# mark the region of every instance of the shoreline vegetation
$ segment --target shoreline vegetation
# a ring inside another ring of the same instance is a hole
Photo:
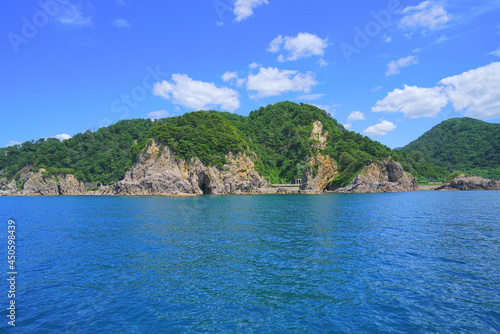
[[[38,140],[0,149],[0,195],[170,195],[229,194],[353,192],[397,192],[439,188],[444,190],[495,189],[500,178],[500,154],[497,146],[500,141],[500,126],[468,118],[451,119],[438,125],[404,148],[393,150],[367,137],[346,129],[325,111],[309,104],[298,104],[286,101],[260,108],[247,116],[215,111],[200,111],[158,120],[143,119],[122,121],[94,132],[88,131],[63,141],[42,138]],[[300,184],[294,189],[280,186],[283,182]],[[494,181],[482,179],[478,176],[488,176]],[[455,181],[468,176],[468,181]]]

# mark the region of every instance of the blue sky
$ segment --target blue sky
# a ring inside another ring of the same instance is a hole
[[[349,129],[362,133],[393,148],[405,145],[445,119],[466,116],[494,122],[500,122],[500,0],[387,1],[367,1],[223,0],[148,1],[126,0],[77,1],[70,0],[2,1],[0,11],[4,13],[0,25],[1,120],[0,143],[2,147],[34,139],[53,137],[64,139],[77,133],[111,124],[123,119],[173,116],[200,109],[217,109],[245,115],[259,107],[285,100],[314,104],[326,110]]]

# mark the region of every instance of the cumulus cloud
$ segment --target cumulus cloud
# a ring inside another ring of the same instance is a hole
[[[72,136],[63,133],[63,134],[56,135],[50,138],[55,138],[61,141],[66,140],[72,138]]]
[[[418,60],[416,57],[412,56],[407,56],[409,57],[401,58],[395,61],[391,61],[387,66],[387,70],[386,75],[387,76],[398,74],[400,73],[400,68],[418,64]]]
[[[238,76],[237,72],[231,72],[227,71],[223,74],[222,78],[224,82],[228,82],[233,80],[237,78]]]
[[[384,120],[382,120],[382,121],[375,125],[369,127],[365,130],[363,131],[366,135],[383,136],[387,135],[387,133],[395,129],[397,127],[392,122]]]
[[[494,62],[494,63],[471,70],[458,75],[442,79],[436,87],[430,88],[423,88],[405,85],[403,89],[396,89],[388,94],[383,100],[379,100],[371,109],[374,112],[403,112],[406,118],[435,117],[450,101],[455,111],[465,111],[466,114],[472,117],[486,120],[500,117],[500,62]]]
[[[232,112],[240,107],[239,93],[232,89],[225,87],[220,88],[211,83],[199,81],[195,81],[185,74],[172,74],[172,82],[163,81],[160,83],[156,83],[153,90],[153,94],[173,101],[174,104],[178,104],[195,110],[206,109],[218,106],[223,110]]]
[[[249,68],[252,69],[254,69],[261,66],[261,65],[255,62],[254,62],[250,64],[249,63]]]
[[[60,14],[56,18],[57,22],[61,24],[66,26],[78,28],[85,27],[90,27],[93,25],[91,16],[87,16],[83,13],[81,4],[77,5],[65,2],[65,6],[61,6],[60,10]]]
[[[130,23],[127,20],[123,19],[116,19],[111,23],[116,27],[121,28],[125,28],[130,27]]]
[[[414,86],[410,86],[404,85],[404,89],[396,89],[388,94],[383,100],[379,100],[371,110],[374,112],[390,112],[388,113],[402,112],[406,118],[434,117],[440,112],[442,108],[448,104],[448,99],[442,94],[442,90],[440,87],[430,88],[422,88]]]
[[[9,141],[8,144],[9,146],[20,145],[21,145],[21,142],[15,141]]]
[[[239,22],[253,15],[253,10],[254,8],[263,4],[268,4],[268,0],[236,0],[234,7],[234,13],[236,16],[235,21]]]
[[[157,111],[151,112],[147,114],[148,116],[151,120],[155,120],[168,117],[170,116],[169,112],[168,112],[164,110],[161,110]]]
[[[447,23],[451,19],[451,15],[448,14],[442,5],[433,3],[432,1],[425,1],[416,6],[406,7],[401,13],[406,14],[401,20],[401,24],[406,27],[421,27],[431,29],[436,29]]]
[[[441,80],[440,84],[445,85],[444,92],[447,95],[455,110],[460,111],[464,109],[469,116],[481,119],[490,119],[500,117],[500,62],[496,62],[488,65],[471,70],[458,75],[446,78]]]
[[[281,35],[277,37],[269,44],[268,51],[273,52],[279,52],[283,45],[283,50],[288,51],[288,56],[280,55],[277,60],[281,62],[286,61],[292,61],[316,55],[317,56],[323,56],[326,48],[328,46],[327,39],[322,39],[316,35],[308,33],[300,33],[295,37],[288,36],[282,37]]]
[[[346,129],[350,129],[352,126],[352,124],[350,123],[345,123],[347,124],[343,124],[344,128]]]
[[[247,89],[258,93],[254,96],[260,98],[273,96],[277,96],[283,93],[293,91],[302,91],[308,94],[313,86],[317,85],[317,82],[314,78],[312,72],[308,72],[305,74],[292,70],[280,70],[277,68],[268,67],[270,68],[260,68],[259,73],[255,75],[249,74],[247,81]]]
[[[348,122],[350,123],[354,121],[356,121],[365,120],[365,116],[362,112],[358,111],[353,111],[348,117]]]

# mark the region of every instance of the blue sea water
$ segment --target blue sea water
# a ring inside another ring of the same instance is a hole
[[[318,333],[498,333],[500,329],[500,191],[432,192],[362,194],[162,197],[0,197],[0,217],[1,221],[0,256],[3,275],[7,274],[7,221],[12,218],[16,223],[16,328],[9,328],[7,314],[9,285],[5,279],[0,286],[1,317],[0,328],[1,333],[196,333],[200,332],[283,333],[295,332]]]

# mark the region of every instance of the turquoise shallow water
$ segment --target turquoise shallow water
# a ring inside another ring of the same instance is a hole
[[[203,196],[182,198],[148,197],[0,197],[0,219],[4,237],[0,244],[7,244],[7,220],[15,219],[17,227],[17,318],[15,331],[7,328],[7,282],[1,290],[2,316],[0,322],[0,332],[33,333],[108,333],[213,332],[410,333],[438,332],[447,333],[499,333],[500,327],[500,192],[426,192],[354,195],[338,194],[319,195]],[[4,275],[8,271],[5,248],[1,267]]]

